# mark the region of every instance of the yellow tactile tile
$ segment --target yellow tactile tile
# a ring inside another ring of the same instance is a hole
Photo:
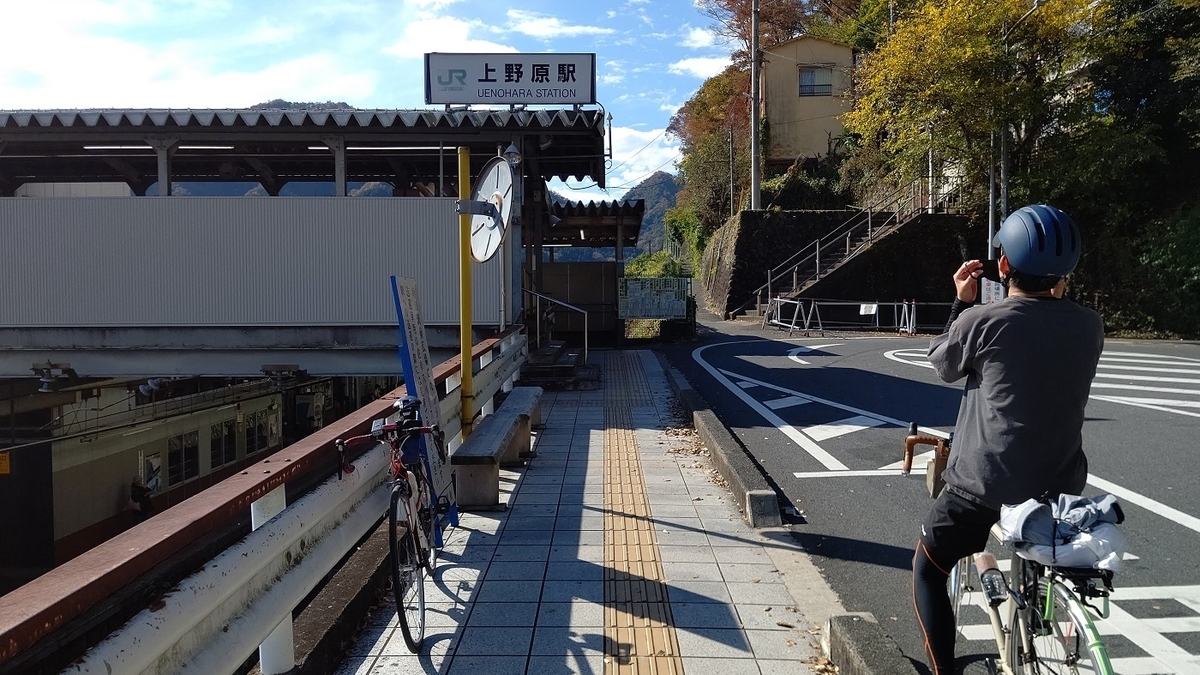
[[[605,675],[681,675],[683,670],[666,590],[656,536],[650,520],[650,510],[630,410],[631,406],[649,404],[650,392],[635,356],[618,353],[608,355],[605,365],[605,510]]]

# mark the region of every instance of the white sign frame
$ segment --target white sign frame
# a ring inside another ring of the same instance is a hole
[[[596,104],[596,53],[538,53],[534,54],[474,53],[425,53],[425,100],[427,104],[567,105]]]

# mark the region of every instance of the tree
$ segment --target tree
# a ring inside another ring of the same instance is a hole
[[[1055,0],[1028,14],[1027,0],[947,0],[922,4],[905,13],[886,42],[866,57],[856,76],[857,102],[844,121],[847,130],[862,137],[864,144],[876,143],[888,157],[893,179],[924,174],[930,150],[940,161],[962,168],[979,183],[986,174],[992,131],[1011,128],[1013,164],[1023,165],[1046,132],[1072,123],[1089,104],[1078,80],[1084,66],[1086,33],[1077,28],[1094,17],[1087,0]]]
[[[834,2],[814,2],[807,0],[760,0],[759,15],[759,44],[769,45],[781,43],[802,34],[814,16],[820,14],[821,8],[836,6]],[[749,54],[752,41],[752,0],[698,0],[697,7],[704,14],[714,20],[714,32],[725,40],[739,45],[732,53],[733,64],[740,69],[748,69],[750,64]],[[856,8],[858,0],[849,0],[845,3]]]

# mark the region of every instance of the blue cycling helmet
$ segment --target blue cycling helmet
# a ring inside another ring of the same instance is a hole
[[[1012,267],[1025,274],[1048,277],[1063,277],[1073,271],[1079,261],[1081,248],[1080,234],[1078,228],[1069,215],[1052,206],[1039,204],[1023,207],[1012,213],[1002,223],[992,242],[993,246],[1002,248]]]

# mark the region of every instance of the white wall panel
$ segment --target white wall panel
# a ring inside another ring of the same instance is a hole
[[[458,222],[452,198],[214,198],[180,197],[107,198],[0,198],[0,326],[163,326],[394,325],[396,316],[387,277],[392,274],[418,279],[423,317],[428,325],[458,325]],[[473,263],[474,322],[494,325],[499,318],[499,255],[487,264]]]

